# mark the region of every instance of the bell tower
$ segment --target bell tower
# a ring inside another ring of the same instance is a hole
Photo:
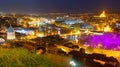
[[[7,30],[7,40],[13,40],[17,37],[15,37],[15,32],[11,25],[10,25],[8,29]]]

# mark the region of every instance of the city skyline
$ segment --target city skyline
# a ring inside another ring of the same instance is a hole
[[[48,0],[33,0],[35,1],[31,0],[11,0],[13,1],[9,0],[1,0],[0,3],[0,12],[5,12],[10,13],[8,12],[23,13],[55,13],[53,12],[58,13],[58,12],[63,13],[82,13],[93,12],[91,13],[96,12],[98,12],[104,10],[111,12],[120,12],[120,7],[118,6],[120,2],[120,1],[116,0],[68,0],[70,1],[66,0],[50,0],[52,1]]]
[[[120,67],[120,7],[118,6],[120,2],[120,0],[0,0],[0,64],[1,62],[0,67]]]

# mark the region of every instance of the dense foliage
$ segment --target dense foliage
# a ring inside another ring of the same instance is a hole
[[[0,48],[0,67],[55,67],[55,65],[54,65],[49,61],[45,55],[38,55],[31,53],[28,51],[22,48],[14,48],[10,49],[6,48]]]

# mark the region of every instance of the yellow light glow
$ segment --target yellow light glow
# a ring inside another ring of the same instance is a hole
[[[85,30],[85,33],[88,34],[91,32],[89,30]]]
[[[112,32],[112,30],[108,24],[104,29],[104,32]]]
[[[32,39],[36,38],[36,37],[32,35],[29,35],[25,37],[28,39]]]
[[[36,34],[32,31],[31,30],[30,35],[34,35]]]
[[[103,11],[100,15],[99,17],[102,18],[106,17],[105,11]]]
[[[38,37],[44,37],[44,34],[40,33],[39,35],[38,33]]]
[[[42,54],[43,50],[39,49],[41,50],[37,50],[36,54],[38,54],[36,55]]]
[[[80,34],[80,31],[78,31],[73,34]]]
[[[105,64],[105,61],[97,60],[98,59],[93,59],[94,62],[97,62],[103,65]]]
[[[66,52],[67,51],[63,48],[61,48],[61,50]]]

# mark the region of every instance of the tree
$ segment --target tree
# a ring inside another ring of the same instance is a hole
[[[94,49],[90,46],[89,47],[88,46],[86,50],[87,52],[87,53],[91,54],[91,52],[92,54]]]

